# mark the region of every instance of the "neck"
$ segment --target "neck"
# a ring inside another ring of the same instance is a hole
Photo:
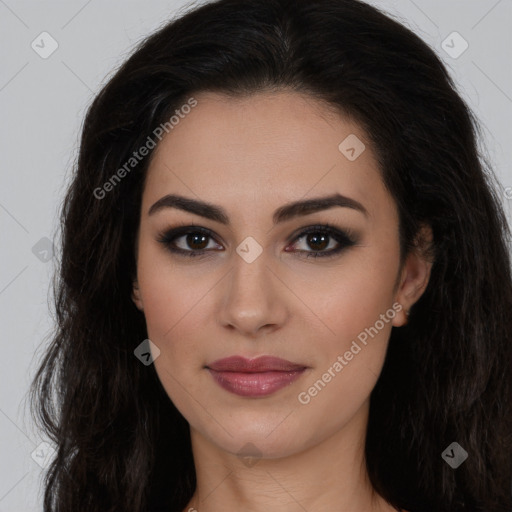
[[[267,512],[274,509],[283,512],[296,512],[302,510],[317,512],[328,510],[349,510],[353,512],[386,512],[396,510],[374,492],[368,478],[364,456],[364,444],[370,403],[366,402],[348,424],[319,443],[287,456],[273,459],[264,458],[245,460],[216,446],[191,427],[191,437],[196,473],[196,492],[183,512],[210,512],[244,510],[250,512]]]

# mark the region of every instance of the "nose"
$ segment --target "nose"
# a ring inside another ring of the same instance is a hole
[[[281,328],[289,317],[288,301],[290,300],[290,292],[276,276],[276,270],[271,269],[264,250],[262,254],[255,260],[249,263],[237,254],[233,255],[233,266],[225,280],[225,285],[221,292],[225,297],[220,302],[220,310],[217,315],[223,326],[236,331],[245,336],[254,338],[273,332]]]

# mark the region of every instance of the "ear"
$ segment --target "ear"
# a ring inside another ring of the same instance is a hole
[[[419,231],[415,239],[415,249],[408,254],[402,270],[398,288],[394,300],[402,305],[402,310],[392,319],[392,325],[399,327],[407,323],[407,314],[412,306],[421,296],[427,287],[430,277],[431,269],[433,263],[430,252],[433,236],[431,227],[427,225],[423,225]]]
[[[137,279],[134,279],[133,283],[132,294],[132,299],[136,306],[140,311],[143,311],[143,305]]]

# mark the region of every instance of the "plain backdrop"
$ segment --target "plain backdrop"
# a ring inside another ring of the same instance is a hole
[[[125,0],[39,1],[0,0],[0,145],[1,153],[0,222],[1,230],[0,303],[2,335],[0,366],[0,512],[42,511],[42,475],[52,453],[43,436],[34,426],[28,413],[26,392],[45,348],[53,322],[49,305],[51,279],[58,261],[58,254],[53,253],[53,244],[58,247],[58,214],[76,155],[81,125],[86,108],[105,81],[126,58],[138,42],[182,10],[189,2],[178,0],[129,1]],[[371,0],[373,4],[390,13],[414,31],[439,54],[448,67],[461,93],[480,120],[484,131],[482,150],[492,163],[501,185],[500,196],[510,221],[512,198],[512,150],[511,137],[512,91],[512,2],[508,0]]]

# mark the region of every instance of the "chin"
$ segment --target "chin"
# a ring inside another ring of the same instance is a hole
[[[291,445],[278,436],[272,438],[265,435],[257,436],[241,434],[232,439],[227,439],[219,440],[217,446],[223,450],[239,457],[245,460],[246,456],[255,459],[275,459],[284,458],[294,454],[300,452],[302,447],[297,445],[300,441],[294,439]]]
[[[211,411],[214,417],[219,418],[219,422],[224,428],[220,427],[216,422],[212,423],[210,418],[206,420],[201,429],[195,428],[204,437],[219,448],[227,452],[240,457],[247,456],[258,458],[274,459],[283,458],[298,453],[314,442],[296,421],[281,413],[276,420],[275,415],[263,417],[261,413],[257,416],[245,414],[243,418],[231,418],[227,421]],[[213,424],[217,427],[212,429]]]

